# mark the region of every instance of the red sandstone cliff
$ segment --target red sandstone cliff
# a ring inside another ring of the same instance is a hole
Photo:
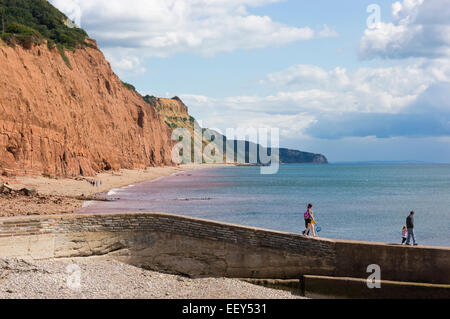
[[[46,45],[34,46],[28,50],[18,46],[11,48],[0,41],[0,173],[11,170],[21,174],[39,173],[63,176],[91,175],[102,170],[125,168],[141,168],[167,164],[171,164],[171,145],[169,129],[154,108],[145,103],[139,94],[126,88],[112,70],[100,50],[88,47],[66,52],[72,69],[68,67],[56,49],[49,50]]]

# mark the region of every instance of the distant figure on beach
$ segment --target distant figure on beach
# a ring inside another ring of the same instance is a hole
[[[407,226],[405,226],[407,225],[403,226],[402,233],[402,243],[401,243],[402,245],[405,244],[405,243],[407,239],[407,235],[408,231],[407,230]]]
[[[407,236],[406,245],[410,245],[411,237],[413,240],[413,242],[414,246],[418,245],[416,242],[414,231],[414,218],[415,212],[413,211],[411,211],[410,215],[407,217],[406,222],[407,232]]]
[[[303,235],[308,236],[311,230],[313,236],[316,237],[315,228],[314,223],[315,225],[314,214],[312,209],[313,205],[312,204],[308,204],[307,210],[304,214],[305,224],[306,229],[307,230],[303,231]]]

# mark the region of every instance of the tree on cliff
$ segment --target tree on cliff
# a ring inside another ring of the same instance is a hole
[[[38,41],[38,39],[46,39],[62,46],[67,49],[74,49],[80,46],[88,45],[85,42],[87,34],[83,29],[75,27],[69,27],[66,22],[68,17],[58,10],[45,0],[0,0],[0,10],[2,26],[2,39],[9,43],[15,43],[14,40],[18,39],[21,44],[23,39],[28,40]]]
[[[5,32],[5,17],[6,11],[5,13],[5,8],[1,7],[0,6],[0,10],[1,20],[0,19],[1,24],[2,36]]]

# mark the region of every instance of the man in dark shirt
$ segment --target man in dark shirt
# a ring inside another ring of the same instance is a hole
[[[413,240],[413,244],[416,246],[417,245],[414,232],[414,211],[412,211],[406,220],[407,232],[408,233],[407,238],[406,245],[410,245],[410,241],[412,237]]]

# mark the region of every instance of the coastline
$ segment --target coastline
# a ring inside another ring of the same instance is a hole
[[[7,275],[0,282],[0,298],[7,298],[149,298],[187,298],[191,299],[200,298],[230,299],[235,298],[281,299],[296,298],[322,298],[328,294],[318,295],[301,293],[296,290],[282,291],[283,284],[269,286],[258,280],[244,281],[232,278],[252,278],[248,275],[237,273],[231,274],[219,273],[217,278],[213,273],[204,278],[188,278],[176,274],[189,274],[189,271],[183,270],[171,275],[171,268],[160,268],[156,265],[153,271],[131,265],[124,260],[116,260],[112,255],[95,253],[91,256],[84,253],[80,256],[68,254],[63,258],[46,257],[39,259],[38,254],[31,258],[30,249],[53,246],[41,241],[37,246],[35,239],[31,238],[32,245],[25,247],[26,254],[19,255],[21,239],[18,233],[29,228],[32,237],[37,227],[41,233],[43,225],[55,225],[52,221],[48,222],[47,218],[58,218],[62,216],[18,217],[18,225],[12,225],[14,218],[6,218],[2,220],[13,231],[8,233],[18,235],[4,241],[12,246],[13,255],[0,258],[0,271]],[[304,240],[303,236],[261,229],[204,220],[196,220],[181,216],[170,216],[166,214],[160,220],[172,219],[180,220],[181,227],[171,220],[165,224],[153,223],[143,223],[141,218],[137,223],[124,222],[129,216],[116,216],[116,224],[109,220],[104,223],[100,221],[101,229],[99,235],[102,241],[108,238],[117,238],[117,231],[122,229],[124,234],[134,233],[142,225],[157,225],[157,229],[145,228],[143,233],[148,236],[149,232],[164,229],[165,235],[170,229],[176,244],[182,234],[195,243],[192,247],[191,258],[204,258],[204,253],[214,250],[214,242],[219,241],[238,243],[239,247],[232,247],[231,251],[241,251],[250,257],[253,251],[245,253],[243,243],[255,243],[265,249],[276,242],[276,250],[291,249],[293,242],[298,243],[301,256],[311,249],[303,249]],[[66,183],[80,185],[78,191],[86,190],[87,196],[97,196],[111,190],[133,184],[156,181],[166,176],[197,170],[224,167],[224,165],[186,165],[179,167],[163,167],[103,174],[99,174],[95,179],[102,180],[102,192],[98,193],[99,187],[95,187],[88,183],[86,179],[62,179],[54,181],[47,178],[25,178],[16,180],[15,190],[23,186],[36,187],[36,190],[46,191],[50,198],[77,193],[60,187]],[[423,246],[407,248],[383,243],[323,239],[312,242],[319,244],[313,251],[324,255],[319,255],[320,265],[331,256],[340,256],[334,267],[352,268],[345,263],[352,259],[352,266],[359,257],[363,265],[367,264],[365,258],[370,258],[374,249],[391,251],[391,253],[379,252],[374,255],[383,256],[401,255],[408,251],[408,255],[416,253],[422,256],[432,256],[438,261],[444,259],[438,254],[443,248]],[[321,271],[328,271],[334,265],[324,263],[325,268],[318,268],[317,272],[307,278],[309,286],[315,282],[326,283],[330,287],[341,287],[343,279],[352,278],[352,283],[365,282],[358,279],[361,275],[353,270],[339,275],[328,276]],[[79,289],[74,290],[64,284],[67,275],[66,268],[75,265],[83,271],[83,281]],[[97,247],[89,241],[100,242],[93,237],[81,238],[77,229],[76,237],[68,240],[69,247],[76,241],[75,249],[85,249],[78,243],[82,243],[88,247]],[[173,246],[156,248],[156,254],[162,257],[166,251],[168,265],[174,256]],[[403,285],[410,287],[409,281],[394,276],[393,289],[402,289]],[[89,236],[93,234],[94,218],[106,218],[101,213],[99,217],[88,216]],[[244,271],[256,268],[252,263],[240,265]],[[185,258],[189,246],[185,246],[179,253],[179,258]],[[217,265],[213,254],[207,264],[214,269]],[[279,243],[280,237],[287,236],[287,249]],[[249,229],[249,235],[236,241],[236,236],[245,234],[244,229]],[[225,226],[225,231],[215,230],[210,224]],[[384,267],[389,266],[391,259],[379,259]],[[111,227],[113,236],[108,237],[103,227]],[[282,275],[265,274],[267,278],[285,277],[286,272]],[[256,240],[254,234],[259,232],[265,233]],[[265,272],[271,266],[263,263],[262,268]],[[108,278],[114,278],[114,285],[109,284]],[[90,198],[78,199],[78,204]],[[70,215],[61,219],[70,219],[76,215]],[[234,227],[239,229],[234,232],[229,229]],[[418,283],[414,289],[422,289]],[[27,227],[27,221],[32,221],[31,225]],[[275,234],[275,238],[269,238],[270,234]],[[312,257],[308,256],[308,267]],[[266,258],[257,258],[254,260],[266,260]],[[62,206],[54,202],[54,207]],[[354,251],[358,251],[358,255],[352,255]],[[295,269],[304,267],[298,264]],[[425,255],[419,250],[426,250]],[[414,281],[415,277],[406,279]],[[40,198],[37,195],[29,198]],[[107,247],[115,247],[108,243]],[[201,237],[202,230],[206,232]],[[154,187],[161,187],[160,183]],[[125,227],[132,227],[131,231]],[[43,218],[44,222],[38,223]],[[54,291],[59,291],[55,296]]]
[[[127,299],[177,299],[181,298],[196,299],[275,299],[303,299],[305,298],[287,291],[258,286],[237,279],[227,278],[191,278],[143,269],[103,256],[97,257],[50,259],[41,261],[18,258],[0,258],[0,272],[3,272],[3,280],[0,280],[0,299],[43,299],[48,298],[71,299],[91,299],[95,298],[106,299],[114,298]],[[94,178],[68,178],[52,179],[45,177],[19,177],[9,182],[9,186],[15,190],[26,188],[36,190],[38,195],[28,197],[24,196],[13,197],[0,195],[0,204],[3,208],[0,212],[0,218],[15,216],[72,214],[95,196],[114,189],[145,182],[152,181],[175,174],[197,170],[229,166],[234,164],[189,164],[176,167],[152,167],[142,170],[123,170],[111,173],[100,173]],[[78,266],[83,273],[83,280],[79,288],[73,289],[66,285],[68,266]],[[87,180],[103,181],[98,187],[92,186]],[[114,277],[114,282],[109,281]]]
[[[83,207],[85,203],[95,198],[99,194],[108,192],[114,189],[145,182],[158,180],[160,178],[183,172],[227,166],[233,166],[233,164],[186,164],[178,166],[150,167],[146,169],[128,170],[121,170],[117,172],[103,172],[94,177],[58,178],[51,178],[40,176],[19,176],[14,179],[8,180],[8,186],[17,191],[24,188],[35,190],[38,194],[31,196],[26,196],[18,194],[4,195],[0,195],[0,206],[2,209],[0,212],[0,217],[24,216],[29,215],[41,215],[70,214]],[[94,187],[90,182],[95,183]]]

